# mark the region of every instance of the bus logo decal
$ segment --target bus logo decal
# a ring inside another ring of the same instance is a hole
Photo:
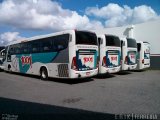
[[[131,54],[130,55],[131,59],[135,59],[135,55],[133,53]]]
[[[113,60],[117,61],[117,56],[114,57],[113,55],[111,58],[111,61],[115,61]]]
[[[136,57],[133,55],[131,55],[131,59],[134,59]]]
[[[21,58],[22,66],[26,65],[30,65],[32,68],[32,57],[30,56],[22,56]]]
[[[83,58],[84,62],[84,63],[91,62],[93,62],[93,57],[85,57]]]

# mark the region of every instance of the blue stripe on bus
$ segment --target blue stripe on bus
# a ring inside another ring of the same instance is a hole
[[[54,60],[52,59],[55,59],[58,53],[59,52],[48,52],[44,53],[38,53],[28,54],[24,54],[16,55],[16,56],[19,60],[19,69],[21,73],[26,73],[31,67],[32,69],[32,64],[37,63],[35,62],[46,63],[50,63]]]

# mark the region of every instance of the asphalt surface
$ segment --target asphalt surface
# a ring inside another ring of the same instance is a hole
[[[0,112],[20,113],[32,113],[30,114],[39,113],[68,113],[68,111],[71,113],[78,113],[91,112],[97,114],[97,113],[110,115],[115,114],[125,114],[130,113],[141,114],[139,113],[146,114],[150,113],[156,114],[160,113],[160,70],[146,70],[148,71],[134,72],[125,72],[117,74],[108,75],[91,78],[77,80],[61,79],[55,79],[51,78],[47,81],[43,81],[39,79],[39,77],[24,75],[7,73],[2,71],[0,73]]]

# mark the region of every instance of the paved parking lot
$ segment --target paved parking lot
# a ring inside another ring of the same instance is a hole
[[[71,80],[67,79],[63,80],[57,79],[51,79],[48,81],[42,81],[37,77],[6,73],[7,72],[0,72],[0,108],[1,112],[13,112],[16,110],[21,113],[50,113],[63,112],[67,113],[68,109],[73,112],[73,111],[78,110],[91,112],[95,112],[109,114],[135,113],[156,113],[156,114],[160,113],[160,70],[147,70],[149,71],[135,72],[125,72],[117,74],[108,75],[91,78],[79,80]],[[45,105],[51,107],[43,107],[37,106],[39,105]],[[34,107],[32,105],[28,104],[30,103],[38,105]],[[56,107],[65,108],[62,110]],[[15,107],[19,104],[19,109]]]

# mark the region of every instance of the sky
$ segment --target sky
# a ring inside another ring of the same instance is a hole
[[[116,27],[123,26],[131,24],[136,24],[158,19],[160,19],[160,0],[0,0],[0,46],[6,45],[9,43],[17,40],[21,40],[26,38],[35,36],[45,34],[71,29],[87,30],[100,29],[111,27]]]

